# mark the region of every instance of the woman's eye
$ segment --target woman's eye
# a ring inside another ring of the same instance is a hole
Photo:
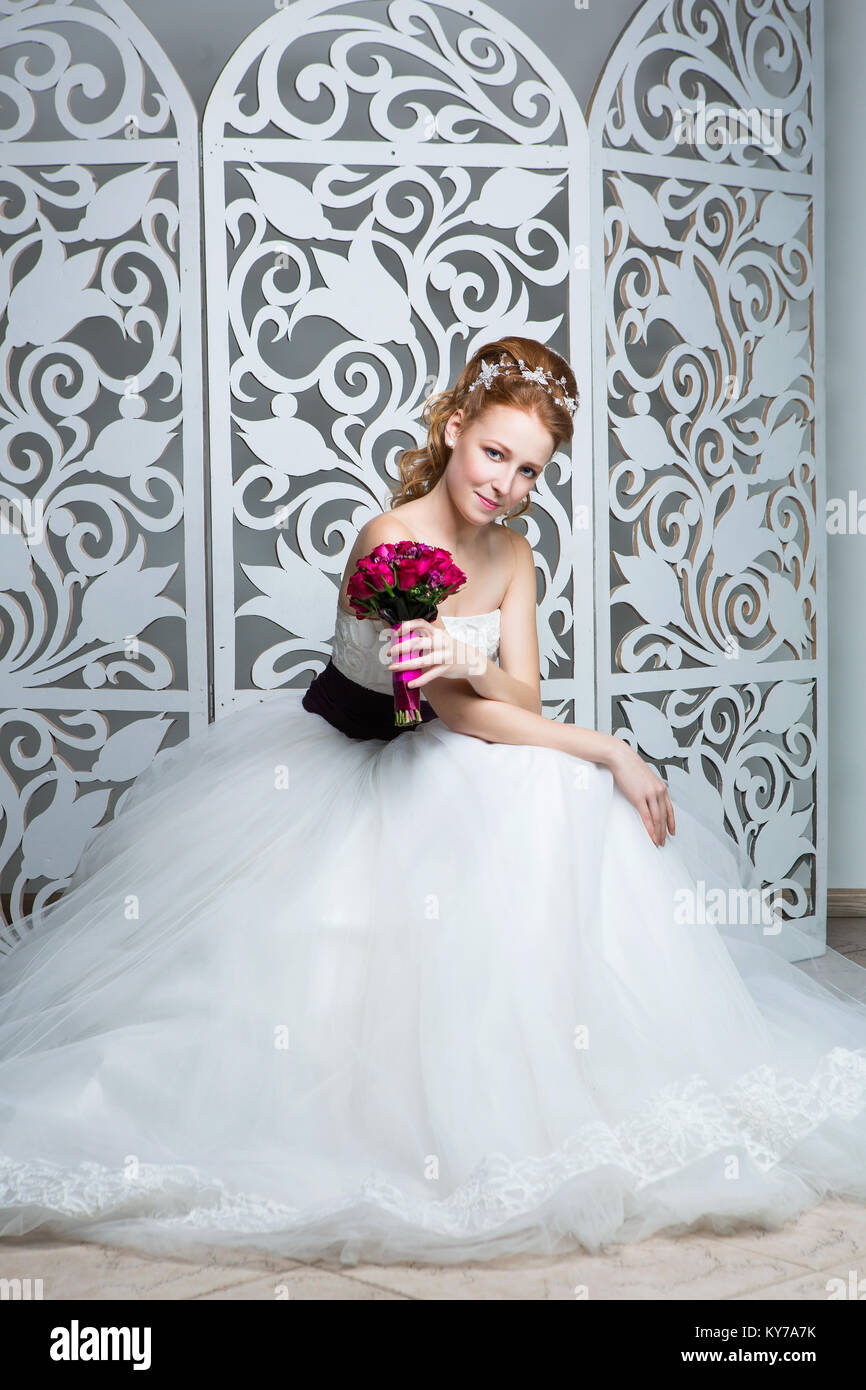
[[[530,465],[524,465],[521,470],[525,474],[534,480],[537,476],[537,471]],[[502,457],[502,452],[492,446],[485,446],[485,451],[490,455],[496,455],[500,460]]]

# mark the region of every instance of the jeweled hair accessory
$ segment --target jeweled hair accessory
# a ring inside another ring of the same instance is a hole
[[[529,380],[535,381],[546,389],[551,396],[573,416],[579,404],[578,398],[572,398],[564,388],[567,384],[564,376],[556,378],[551,370],[540,368],[530,369],[525,366],[523,359],[518,359],[520,375]],[[489,363],[482,358],[480,374],[468,388],[471,393],[479,383],[488,389],[493,379],[499,376],[507,376],[515,374],[518,370],[508,360],[507,355],[503,354],[497,363]],[[553,386],[559,387],[559,400],[553,389]]]

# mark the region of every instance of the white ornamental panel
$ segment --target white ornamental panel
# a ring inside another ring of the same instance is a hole
[[[7,945],[39,921],[42,907],[68,884],[93,829],[113,816],[125,790],[158,754],[208,721],[205,592],[198,142],[196,112],[175,71],[146,28],[120,0],[56,0],[52,5],[3,0],[0,32],[3,160],[0,217],[2,320],[0,495],[0,882]]]
[[[821,3],[770,5],[761,0],[654,0],[641,8],[618,42],[593,98],[591,110],[595,412],[603,445],[596,456],[599,726],[618,732],[655,763],[682,800],[691,800],[749,854],[779,918],[779,944],[786,950],[785,922],[795,922],[820,952],[826,929],[826,616],[823,307],[819,270],[823,262],[822,93]]]
[[[508,333],[540,338],[569,358],[583,397],[571,449],[556,455],[527,515],[514,522],[536,548],[543,697],[550,714],[587,724],[594,722],[590,433],[587,144],[584,120],[566,81],[525,35],[484,4],[406,2],[315,3],[303,0],[275,13],[240,45],[215,85],[202,123],[214,555],[215,700],[216,714],[285,686],[305,686],[327,660],[340,577],[359,528],[386,507],[401,452],[424,441],[421,409],[428,394],[445,388],[478,346]]]

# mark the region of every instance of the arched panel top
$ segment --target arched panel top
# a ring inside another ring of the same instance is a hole
[[[183,138],[197,140],[197,114],[191,97],[172,63],[148,29],[123,0],[54,0],[50,7],[37,0],[0,0],[0,15],[4,16],[2,45],[5,50],[20,49],[13,68],[3,79],[4,112],[0,122],[0,139],[5,144],[23,140]]]
[[[593,144],[604,149],[656,156],[675,156],[722,167],[796,173],[812,173],[815,148],[813,65],[817,57],[813,33],[814,0],[788,0],[782,7],[766,0],[647,0],[625,27],[604,68],[590,102],[589,125]]]
[[[496,144],[503,147],[552,146],[563,150],[585,140],[585,121],[572,90],[549,60],[520,30],[487,5],[459,0],[393,0],[385,6],[378,0],[299,0],[264,22],[240,45],[216,82],[203,120],[206,144],[234,137],[280,135],[300,141],[387,141],[425,144],[431,149],[444,145]],[[328,45],[328,63],[315,60],[324,43]],[[284,58],[289,42],[294,50],[291,71]]]

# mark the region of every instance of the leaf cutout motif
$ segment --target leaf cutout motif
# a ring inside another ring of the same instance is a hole
[[[374,252],[371,229],[372,215],[352,240],[347,258],[321,248],[312,248],[312,253],[327,286],[312,289],[297,306],[291,318],[290,333],[307,317],[316,316],[326,317],[343,326],[361,340],[377,343],[409,343],[412,339],[411,304],[401,285],[386,271]]]
[[[158,618],[172,615],[183,616],[184,610],[178,602],[159,596],[177,569],[177,563],[168,566],[140,568],[145,549],[140,536],[132,553],[108,571],[92,580],[84,592],[82,600],[82,616],[77,635],[80,644],[100,639],[106,642],[123,642],[141,632]]]
[[[784,393],[799,376],[810,374],[810,365],[800,355],[808,340],[808,329],[793,330],[788,327],[787,310],[782,320],[758,341],[751,358],[751,390],[761,396],[776,396]]]
[[[651,414],[647,413],[624,418],[612,426],[626,457],[645,470],[651,471],[683,462],[669,441],[663,425]]]
[[[627,602],[647,621],[658,626],[664,626],[669,623],[684,623],[679,582],[673,568],[651,550],[639,555],[614,555],[628,583],[613,592],[611,603]]]
[[[652,319],[662,318],[672,326],[685,344],[694,348],[720,349],[720,342],[715,307],[696,271],[691,256],[685,256],[682,264],[660,259],[658,269],[666,294],[658,296],[652,309]]]
[[[110,796],[110,790],[99,790],[74,797],[75,783],[73,777],[59,775],[53,800],[50,806],[32,819],[25,830],[22,839],[22,870],[27,879],[34,879],[43,876],[50,878],[65,878],[73,873],[87,843],[106,811]]]
[[[774,430],[762,454],[758,465],[753,475],[755,481],[763,482],[787,478],[792,472],[798,460],[802,446],[803,425],[796,417],[790,416]]]
[[[243,572],[262,593],[245,601],[237,610],[237,616],[256,615],[266,618],[293,635],[314,642],[330,641],[333,637],[338,593],[333,583],[319,570],[296,555],[291,549],[284,536],[279,535],[276,546],[279,565],[258,566],[242,564]]]
[[[339,467],[342,461],[339,455],[327,445],[320,432],[310,423],[296,416],[284,415],[257,421],[245,421],[238,431],[252,453],[278,475],[291,478],[305,476]]]
[[[477,199],[467,205],[466,217],[477,225],[484,225],[505,229],[518,228],[544,209],[561,187],[564,175],[558,174],[541,174],[528,170],[503,167],[487,179]]]
[[[622,709],[628,720],[640,747],[649,758],[661,760],[678,755],[680,751],[667,718],[654,705],[630,698],[622,702]]]
[[[785,575],[773,574],[769,576],[768,589],[771,623],[777,635],[792,645],[796,651],[800,651],[809,637],[810,630],[806,615],[803,597]]]
[[[92,197],[78,226],[78,235],[84,240],[117,240],[140,224],[143,214],[159,183],[168,171],[151,167],[135,169],[117,176],[103,184]]]
[[[144,419],[126,418],[110,422],[101,432],[93,448],[81,457],[80,466],[86,471],[118,478],[125,477],[138,478],[160,459],[177,432],[169,423]]]
[[[726,512],[716,524],[712,544],[714,560],[713,566],[716,574],[739,575],[760,555],[778,543],[772,531],[763,524],[767,498],[763,495],[748,498],[741,494],[737,496]]]
[[[612,180],[633,236],[645,247],[671,249],[680,245],[672,240],[663,215],[655,197],[644,186],[618,175]]]
[[[791,682],[780,682],[770,690],[765,700],[764,705],[752,727],[756,729],[781,734],[786,732],[800,722],[810,698],[810,690],[808,685]]]
[[[16,284],[10,295],[7,310],[6,346],[45,345],[60,341],[83,320],[92,317],[109,317],[126,332],[121,308],[100,290],[86,288],[96,271],[102,248],[97,247],[66,259],[64,246],[41,212],[37,216],[43,235],[40,257],[33,268]]]
[[[756,224],[752,232],[752,237],[769,245],[780,246],[791,240],[802,225],[807,215],[809,205],[806,201],[788,195],[776,189],[764,197]]]
[[[93,775],[100,780],[118,783],[137,777],[153,764],[160,746],[173,721],[162,716],[134,720],[108,738],[92,767]]]
[[[332,235],[333,228],[319,201],[306,186],[294,178],[258,167],[242,168],[237,170],[249,184],[255,200],[267,219],[268,223],[286,236],[294,240],[324,239]]]
[[[814,845],[801,834],[810,825],[812,814],[810,808],[795,813],[789,810],[790,796],[788,802],[777,810],[773,816],[761,829],[755,841],[753,853],[754,861],[764,883],[774,883],[786,877],[802,854],[814,853]]]

